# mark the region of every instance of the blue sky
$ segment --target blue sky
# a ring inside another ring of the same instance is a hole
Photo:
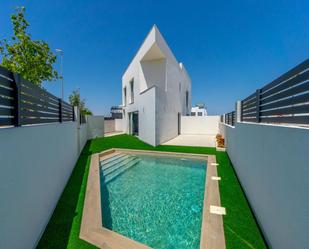
[[[5,38],[11,35],[12,29],[9,17],[15,6],[23,6],[27,8],[26,16],[31,25],[29,30],[34,39],[42,39],[49,43],[52,49],[62,48],[65,54],[64,62],[65,94],[66,98],[72,90],[79,88],[89,107],[96,114],[107,114],[111,105],[121,104],[121,76],[153,24],[157,25],[178,60],[184,63],[192,79],[192,103],[205,102],[211,114],[219,114],[232,110],[236,100],[241,99],[309,57],[309,1],[263,1],[259,0],[229,1],[149,1],[55,0],[40,0],[17,1],[11,0],[0,2],[0,38]],[[44,85],[49,91],[60,96],[60,82],[52,82]]]

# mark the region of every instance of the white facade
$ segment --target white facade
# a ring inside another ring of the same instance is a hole
[[[207,110],[206,108],[202,108],[198,106],[194,106],[196,107],[192,107],[191,110],[191,116],[207,116],[208,114],[207,115]]]
[[[190,115],[191,105],[191,80],[182,63],[178,63],[176,59],[156,26],[153,27],[135,56],[122,77],[122,96],[124,115],[124,131],[129,134],[136,134],[142,140],[152,145],[157,145],[167,141],[177,136],[180,131],[181,116]]]

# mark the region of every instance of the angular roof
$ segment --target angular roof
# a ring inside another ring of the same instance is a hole
[[[183,70],[183,68],[186,74],[187,74],[183,66],[183,64],[179,64],[165,40],[156,25],[153,25],[153,26],[148,34],[137,52],[129,65],[126,70],[124,74],[125,75],[126,73],[132,65],[136,62],[153,60],[160,59],[166,59],[175,63],[178,64],[180,69]]]

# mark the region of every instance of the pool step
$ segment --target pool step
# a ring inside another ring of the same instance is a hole
[[[127,155],[125,154],[117,154],[113,156],[106,159],[101,160],[100,163],[101,166],[114,161]]]
[[[130,156],[118,162],[114,163],[110,166],[102,168],[102,171],[105,176],[111,173],[112,173],[119,168],[122,167],[127,164],[131,163],[131,161],[133,161],[137,159],[136,157]]]
[[[103,170],[103,173],[105,177],[105,183],[107,183],[112,180],[116,177],[118,176],[131,167],[135,165],[140,162],[140,159],[136,157],[133,157],[129,159],[131,160],[125,161],[123,162],[118,165],[116,166],[118,167],[114,167],[113,170],[109,170],[109,172],[105,172],[105,174]]]
[[[128,155],[123,154],[123,155],[120,156],[114,159],[107,162],[104,162],[99,165],[101,165],[101,169],[104,171],[128,159],[129,158],[131,157]]]

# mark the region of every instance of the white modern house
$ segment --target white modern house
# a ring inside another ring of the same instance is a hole
[[[178,62],[157,27],[154,25],[126,70],[122,78],[122,96],[123,106],[124,132],[138,136],[142,140],[152,145],[157,145],[165,142],[177,136],[180,132],[180,128],[181,116],[190,115],[191,107],[191,80],[183,64]]]
[[[201,103],[199,104],[198,104],[195,106],[191,108],[191,116],[206,116],[208,115],[207,111],[207,107],[206,109],[205,104]]]

